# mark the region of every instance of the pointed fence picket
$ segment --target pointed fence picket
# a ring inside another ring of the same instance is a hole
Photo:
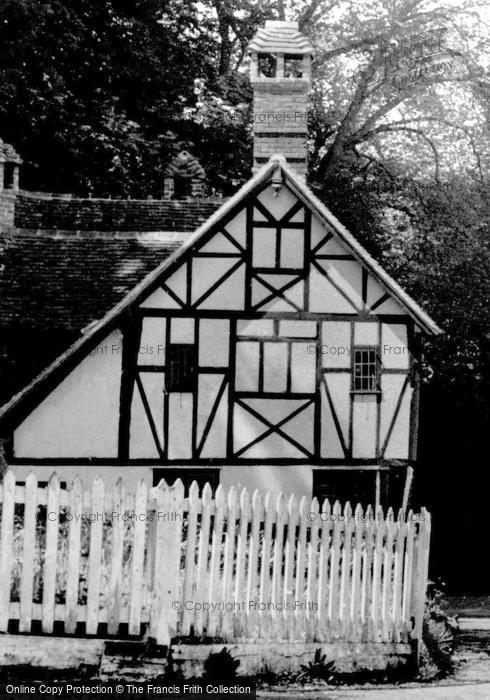
[[[425,509],[418,514],[360,507],[305,499],[243,489],[218,487],[214,496],[208,483],[201,494],[195,482],[186,498],[181,480],[149,489],[142,479],[132,494],[120,478],[110,493],[98,477],[86,491],[78,478],[65,490],[55,474],[42,489],[32,473],[23,485],[16,485],[13,473],[8,470],[0,484],[0,632],[7,632],[16,620],[19,631],[29,633],[36,622],[46,634],[53,633],[56,623],[63,624],[65,634],[140,636],[145,630],[161,644],[168,644],[173,637],[218,638],[227,641],[385,642],[396,643],[420,639],[428,571],[430,516]]]

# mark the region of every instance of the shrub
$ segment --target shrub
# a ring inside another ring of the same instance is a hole
[[[438,675],[443,677],[449,675],[454,669],[454,661],[453,657],[457,625],[456,621],[447,614],[443,608],[443,598],[444,594],[441,586],[437,586],[434,582],[429,582],[427,593],[423,627],[423,643],[427,651],[430,661],[436,666]]]
[[[204,664],[204,678],[207,680],[225,682],[232,681],[236,678],[238,666],[240,665],[240,661],[233,658],[231,654],[225,646],[219,653],[210,653]]]
[[[313,661],[311,661],[305,665],[301,665],[301,673],[298,679],[303,681],[322,680],[328,683],[334,679],[335,675],[335,661],[326,662],[326,655],[322,655],[320,649],[316,649]]]

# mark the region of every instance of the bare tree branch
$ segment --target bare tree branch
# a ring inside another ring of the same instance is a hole
[[[334,169],[341,156],[352,129],[352,125],[360,110],[364,102],[367,92],[369,84],[376,70],[374,59],[365,68],[362,74],[348,109],[338,128],[337,133],[326,155],[322,161],[320,169],[320,176],[326,178]]]
[[[406,126],[399,126],[381,125],[364,136],[363,140],[364,140],[377,134],[384,133],[403,132],[412,133],[420,137],[428,144],[432,151],[434,159],[434,179],[439,182],[440,170],[440,161],[439,154],[435,145],[431,139],[420,129]]]
[[[469,129],[463,126],[439,117],[427,116],[422,116],[420,117],[416,117],[405,119],[391,123],[387,126],[400,126],[409,125],[413,123],[434,122],[442,124],[449,128],[457,130],[464,133],[471,145],[474,156],[477,164],[477,168],[481,179],[483,182],[484,178],[481,162],[481,158],[473,136]]]

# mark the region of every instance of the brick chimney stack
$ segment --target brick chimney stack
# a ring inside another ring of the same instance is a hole
[[[307,37],[301,33],[297,22],[266,20],[265,27],[258,30],[249,45],[248,50],[251,60],[251,69],[250,76],[254,97],[253,111],[254,157],[254,173],[276,153],[282,153],[293,170],[302,177],[306,177],[307,157],[307,97],[311,84],[311,67],[314,50]]]

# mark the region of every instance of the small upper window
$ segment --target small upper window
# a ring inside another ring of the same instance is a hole
[[[303,74],[303,57],[296,55],[285,55],[284,60],[284,76],[287,78],[302,78]]]
[[[189,392],[193,391],[195,381],[196,357],[195,346],[190,344],[170,344],[168,348],[167,375],[166,390],[169,392]]]
[[[366,392],[371,393],[380,391],[380,362],[378,348],[367,346],[365,347],[358,347],[354,348],[353,385],[353,391],[358,392]]]
[[[11,163],[4,163],[4,181],[3,185],[4,189],[12,189],[14,185],[14,165]]]
[[[276,77],[277,71],[277,60],[275,54],[265,53],[260,53],[258,56],[258,68],[260,77],[272,78]]]
[[[184,199],[192,197],[192,182],[189,178],[176,175],[174,177],[174,190],[173,199]]]

